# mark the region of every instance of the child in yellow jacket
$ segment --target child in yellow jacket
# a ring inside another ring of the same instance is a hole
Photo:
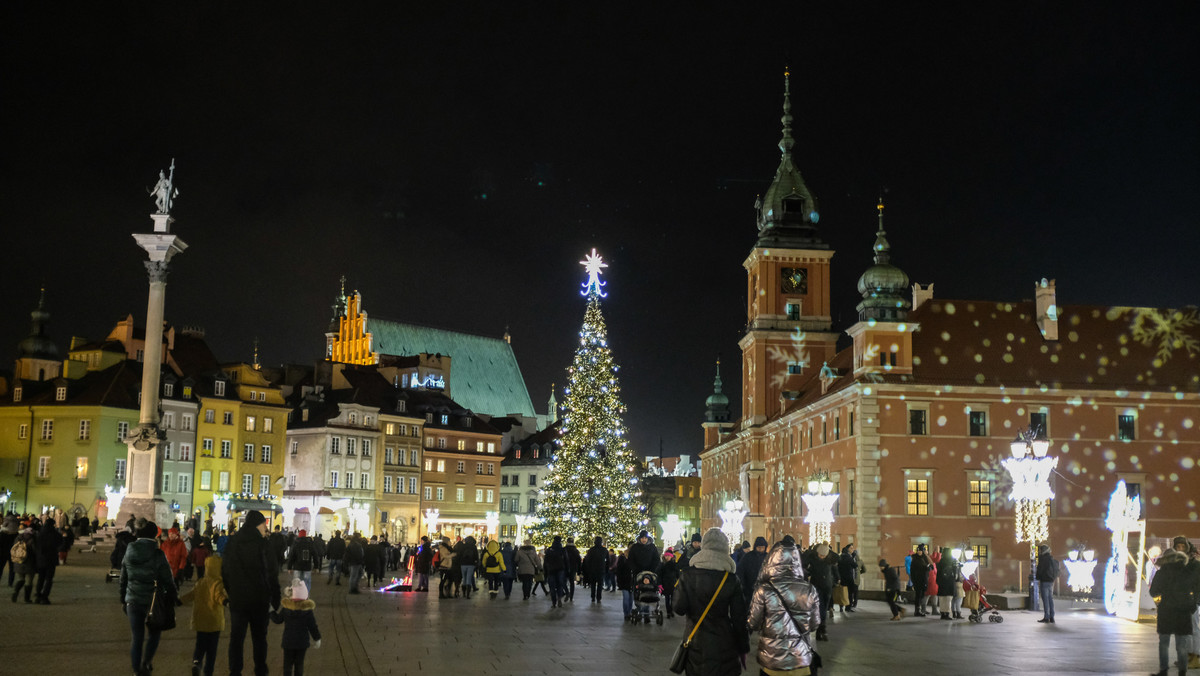
[[[207,558],[204,577],[198,580],[193,589],[179,597],[184,602],[194,600],[192,621],[196,634],[195,646],[193,654],[192,676],[200,676],[203,659],[203,673],[207,676],[212,676],[214,670],[219,638],[225,626],[224,606],[228,600],[222,577],[222,558],[216,554]]]

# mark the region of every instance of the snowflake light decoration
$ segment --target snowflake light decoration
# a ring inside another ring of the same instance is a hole
[[[1186,330],[1200,324],[1200,318],[1195,310],[1161,310],[1149,308],[1135,308],[1130,323],[1130,332],[1133,338],[1147,347],[1157,346],[1157,358],[1165,363],[1177,350],[1185,350],[1190,357],[1200,353],[1200,340]]]

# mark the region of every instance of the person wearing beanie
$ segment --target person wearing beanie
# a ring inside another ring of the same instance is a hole
[[[768,543],[765,537],[760,536],[755,539],[753,551],[746,552],[737,563],[736,574],[741,584],[746,603],[748,607],[759,576],[761,567],[767,556]]]
[[[732,557],[736,564],[741,561],[742,556],[753,550],[749,542],[749,541],[744,540],[738,548],[733,552]]]
[[[1048,544],[1043,544],[1038,547],[1036,578],[1045,616],[1037,622],[1055,624],[1055,617],[1053,601],[1053,585],[1059,573],[1059,562],[1052,557]]]
[[[600,536],[596,536],[592,547],[588,549],[582,560],[581,567],[583,575],[584,584],[589,586],[591,594],[591,602],[596,603],[601,602],[608,565],[608,551],[603,544],[603,540]]]
[[[282,646],[284,655],[283,668],[284,676],[303,676],[305,655],[310,643],[310,636],[314,642],[313,647],[319,649],[321,645],[321,635],[315,619],[315,603],[308,598],[308,586],[297,577],[287,591],[287,598],[283,599],[281,609],[271,613],[272,622],[284,624]]]
[[[674,589],[679,577],[678,562],[673,549],[668,547],[663,555],[663,559],[659,567],[659,578],[664,604],[666,608],[666,616],[669,620],[674,617],[673,602]]]
[[[306,530],[302,529],[298,531],[297,538],[289,550],[287,561],[287,569],[290,574],[304,580],[306,587],[311,588],[312,573],[317,557],[316,548],[313,541],[308,535]]]
[[[147,628],[146,621],[156,588],[166,595],[166,603],[171,606],[175,603],[176,591],[169,565],[156,540],[159,530],[155,522],[140,519],[135,528],[139,539],[128,545],[122,562],[119,583],[119,592],[124,611],[129,620],[131,632],[131,644],[130,655],[134,673],[143,676],[148,676],[152,668],[152,662],[158,647],[162,629]]]
[[[803,564],[807,578],[818,593],[820,613],[820,621],[817,627],[816,640],[821,641],[828,641],[826,619],[830,615],[832,594],[834,586],[840,583],[838,568],[838,555],[831,549],[827,543],[820,543],[807,550]]]
[[[690,565],[690,558],[701,549],[702,543],[701,533],[697,532],[692,535],[689,543],[685,545],[682,551],[678,553],[679,567],[681,571],[686,570]]]
[[[736,576],[727,536],[716,528],[710,528],[703,534],[700,550],[692,555],[689,568],[681,572],[675,589],[674,612],[686,617],[684,637],[689,636],[707,607],[707,614],[693,637],[687,657],[687,674],[737,674],[742,671],[745,658],[749,651],[749,636],[747,624],[747,609],[740,584]]]
[[[192,616],[192,626],[196,633],[192,665],[192,676],[200,676],[202,668],[204,676],[213,676],[220,635],[225,627],[224,603],[227,599],[221,568],[222,560],[221,556],[212,556],[205,559],[205,565],[201,568],[204,572],[191,590],[180,597],[181,602],[194,602]]]
[[[887,602],[892,613],[892,621],[899,621],[904,617],[905,609],[899,604],[900,592],[899,567],[891,567],[885,559],[881,559],[878,563],[880,569],[885,579],[885,594]]]
[[[634,578],[642,572],[649,571],[658,574],[660,561],[659,551],[651,540],[647,531],[642,531],[637,540],[629,549],[628,562]],[[633,619],[638,619],[639,613],[641,621],[650,622],[650,608],[648,604],[637,603]]]
[[[564,550],[566,559],[566,578],[565,597],[567,601],[573,601],[576,579],[580,572],[582,561],[580,554],[573,537],[568,537]]]
[[[230,537],[224,552],[223,571],[225,586],[228,593],[231,622],[230,641],[228,654],[229,670],[232,675],[242,674],[244,658],[244,645],[247,629],[251,635],[255,674],[267,673],[267,631],[270,620],[270,610],[279,608],[281,594],[278,579],[279,570],[276,558],[267,541],[269,530],[265,517],[259,511],[248,511],[242,526]]]

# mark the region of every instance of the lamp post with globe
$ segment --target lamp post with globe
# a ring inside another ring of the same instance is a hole
[[[804,522],[810,525],[810,544],[830,543],[831,535],[831,525],[834,520],[833,509],[839,497],[838,493],[833,492],[834,484],[828,478],[827,474],[823,473],[807,481],[808,492],[801,496],[807,509],[807,513],[804,518]]]
[[[1042,428],[1038,426],[1021,430],[1010,444],[1012,457],[1002,460],[1002,464],[1012,477],[1012,488],[1009,499],[1017,503],[1014,512],[1015,523],[1014,532],[1017,543],[1028,542],[1030,547],[1030,609],[1037,610],[1036,575],[1037,544],[1049,540],[1048,518],[1049,502],[1054,496],[1050,483],[1050,475],[1057,468],[1059,459],[1048,455],[1050,440],[1046,437]]]

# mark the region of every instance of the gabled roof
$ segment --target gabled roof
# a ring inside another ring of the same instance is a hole
[[[366,330],[372,334],[372,349],[382,355],[417,355],[423,353],[447,355],[451,358],[451,393],[455,401],[467,409],[492,416],[503,416],[512,414],[535,417],[535,412],[520,370],[510,344],[501,339],[376,318],[368,317]]]
[[[124,360],[104,370],[89,372],[80,378],[71,380],[62,380],[67,388],[67,395],[65,401],[58,401],[56,397],[57,381],[33,382],[22,382],[22,400],[14,404],[10,397],[0,403],[19,406],[102,406],[136,410],[140,408],[138,396],[141,386],[143,364],[132,360]]]

